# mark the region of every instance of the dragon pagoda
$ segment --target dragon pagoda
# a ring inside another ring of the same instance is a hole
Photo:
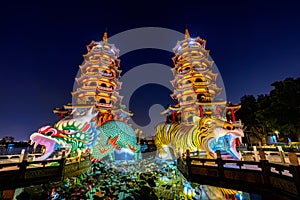
[[[107,33],[105,32],[101,41],[92,41],[87,47],[87,53],[83,55],[84,61],[79,67],[80,71],[80,76],[75,79],[77,86],[76,90],[72,92],[73,104],[68,104],[64,106],[64,109],[59,109],[57,108],[52,112],[62,114],[66,112],[65,110],[73,110],[71,109],[82,110],[88,109],[93,106],[97,112],[98,110],[98,124],[100,125],[110,120],[119,120],[127,123],[133,113],[129,112],[125,110],[125,105],[122,104],[122,97],[118,92],[121,88],[122,84],[119,80],[121,71],[120,68],[119,51],[114,44],[108,43]]]
[[[52,111],[61,118],[53,127],[48,125],[41,128],[37,132],[32,134],[30,138],[33,143],[45,146],[46,150],[45,154],[40,159],[46,159],[53,153],[59,149],[67,149],[68,155],[84,151],[91,150],[92,156],[96,159],[100,159],[109,156],[110,160],[115,160],[117,155],[122,160],[124,156],[127,158],[129,153],[131,159],[136,159],[140,158],[140,149],[135,132],[128,122],[133,113],[125,110],[125,105],[122,104],[122,96],[119,94],[122,84],[119,80],[121,71],[120,68],[119,51],[114,44],[108,43],[107,33],[105,32],[101,41],[92,41],[87,47],[87,53],[83,55],[84,61],[79,67],[80,71],[79,76],[75,77],[76,84],[72,93],[72,103],[67,104],[62,108],[57,108]]]

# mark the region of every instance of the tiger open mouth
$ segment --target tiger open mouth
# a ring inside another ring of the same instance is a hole
[[[232,159],[239,160],[241,159],[241,155],[237,152],[236,147],[241,145],[241,137],[245,136],[244,135],[242,130],[241,129],[229,130],[220,129],[216,129],[215,131],[217,136],[209,141],[209,147],[210,151],[214,153],[218,150],[220,151],[222,158],[227,159]]]

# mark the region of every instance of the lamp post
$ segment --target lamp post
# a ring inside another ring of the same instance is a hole
[[[275,130],[274,133],[276,134],[277,140],[278,142],[279,140],[279,131]]]

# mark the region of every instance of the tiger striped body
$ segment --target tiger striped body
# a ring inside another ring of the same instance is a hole
[[[166,156],[166,152],[164,149],[165,146],[171,147],[176,155],[180,155],[186,151],[188,148],[191,152],[199,150],[203,150],[207,151],[208,158],[214,158],[214,153],[209,149],[209,145],[208,141],[216,136],[213,129],[216,125],[215,121],[211,118],[207,117],[203,117],[197,122],[191,125],[187,125],[178,123],[173,123],[169,124],[165,123],[161,123],[156,126],[155,129],[156,136],[155,143],[159,152],[159,156],[162,157]]]

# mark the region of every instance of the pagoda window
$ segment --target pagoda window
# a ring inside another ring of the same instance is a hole
[[[194,99],[190,96],[189,95],[186,99],[186,101],[190,101]]]
[[[205,82],[200,78],[196,78],[195,81],[196,82]]]
[[[198,102],[205,101],[206,98],[204,94],[198,94],[197,96]]]
[[[106,100],[102,98],[99,100],[99,104],[100,103],[106,104]]]
[[[90,102],[94,102],[94,97],[88,97],[88,99]]]
[[[192,83],[190,80],[187,80],[185,84],[189,84]]]
[[[92,82],[88,85],[91,86],[95,86],[98,85],[94,82]]]
[[[103,87],[107,87],[108,86],[104,83],[100,83],[102,84],[99,86]]]
[[[190,67],[186,67],[184,70],[184,72],[186,72],[190,71]]]
[[[98,71],[97,67],[96,69],[93,69],[92,72],[98,72]]]

